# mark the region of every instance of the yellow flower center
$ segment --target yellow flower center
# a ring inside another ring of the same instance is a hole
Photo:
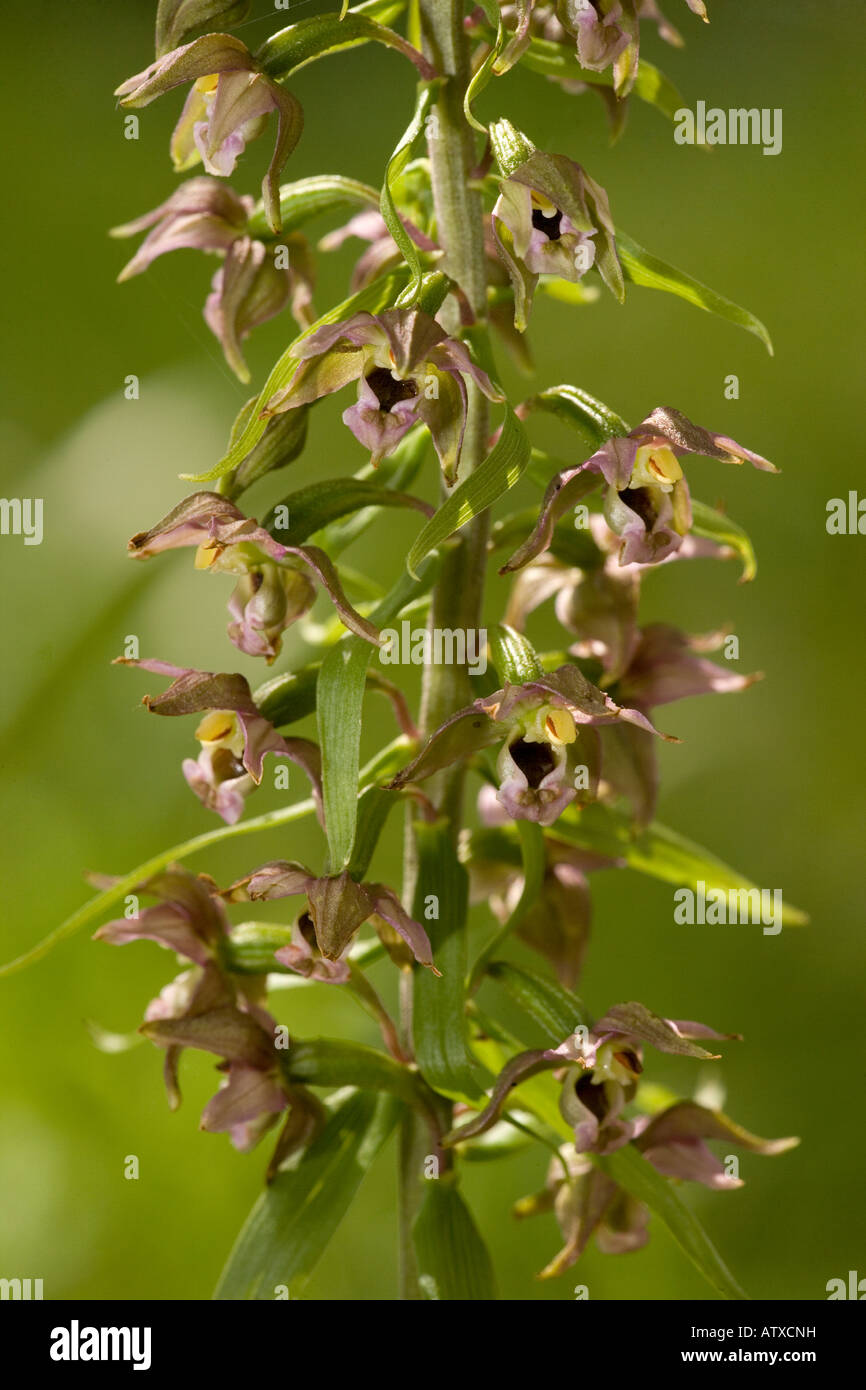
[[[531,196],[532,206],[538,209],[544,218],[552,218],[556,215],[558,211],[557,207],[541,194],[536,191],[532,191]]]
[[[219,553],[219,547],[212,541],[207,541],[198,546],[194,558],[194,568],[197,570],[204,570],[212,566],[217,558]]]
[[[211,711],[200,722],[195,732],[195,737],[204,744],[214,744],[223,742],[235,733],[236,721],[233,713],[222,711]]]
[[[209,94],[215,91],[217,87],[219,79],[219,74],[215,73],[199,77],[194,84],[194,89],[203,94]]]
[[[653,486],[669,492],[684,475],[672,448],[665,446],[646,445],[638,449],[630,482],[630,487]]]
[[[544,718],[544,727],[550,743],[556,745],[564,745],[573,743],[576,739],[577,735],[573,717],[569,711],[563,708],[549,707]]]

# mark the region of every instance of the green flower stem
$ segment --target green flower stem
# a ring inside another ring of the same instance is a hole
[[[483,320],[486,307],[486,279],[481,198],[468,179],[475,162],[474,138],[464,116],[464,97],[469,78],[469,49],[463,25],[463,0],[419,0],[424,52],[445,79],[427,130],[438,240],[444,251],[442,267],[461,288],[478,321]],[[433,593],[428,622],[429,629],[475,629],[481,622],[489,519],[485,512],[465,528],[457,545],[446,555]],[[402,1299],[420,1299],[412,1241],[412,1229],[423,1191],[421,1179],[425,1140],[416,1117],[408,1116],[401,1127],[399,1162],[400,1292]],[[457,665],[425,666],[421,705],[421,729],[426,734],[473,698],[467,671]],[[486,400],[471,384],[460,474],[466,477],[486,456],[489,424]],[[463,784],[462,769],[433,779],[428,793],[449,818],[455,838],[460,825]],[[416,848],[407,823],[404,869],[404,901],[412,902],[416,872]],[[411,976],[407,976],[400,995],[404,1046],[411,1044]],[[459,326],[456,304],[449,300],[440,313],[440,321],[451,332]]]

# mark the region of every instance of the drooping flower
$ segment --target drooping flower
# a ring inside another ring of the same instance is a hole
[[[800,1142],[795,1136],[768,1141],[751,1134],[722,1113],[692,1101],[680,1101],[652,1117],[645,1117],[638,1122],[635,1145],[649,1162],[664,1176],[686,1181],[695,1181],[715,1190],[731,1190],[743,1185],[742,1179],[729,1172],[707,1146],[706,1141],[719,1140],[728,1146],[732,1144],[764,1156],[774,1156],[794,1148]]]
[[[194,967],[171,982],[147,1008],[141,1032],[166,1049],[165,1080],[171,1108],[179,1105],[178,1066],[184,1046],[192,1046],[216,1053],[227,1061],[229,1083],[217,1093],[204,1112],[203,1129],[231,1130],[234,1146],[247,1149],[289,1103],[278,1079],[274,1047],[275,1024],[260,1002],[257,977],[236,980],[223,969],[221,946],[230,929],[224,907],[208,876],[194,876],[177,864],[139,885],[135,893],[157,897],[158,903],[131,916],[109,922],[95,932],[94,939],[120,945],[139,940],[152,940],[192,962]]]
[[[268,245],[246,233],[253,206],[252,198],[240,197],[218,180],[204,176],[188,180],[158,208],[131,223],[112,229],[113,237],[128,237],[151,228],[140,249],[117,278],[122,282],[146,270],[153,260],[169,251],[185,248],[221,253],[224,260],[212,279],[212,287],[204,308],[204,318],[223,348],[226,360],[242,381],[250,380],[240,345],[253,329],[281,312],[288,303],[301,329],[309,326],[314,270],[307,241],[298,233],[287,235],[279,246]]]
[[[115,92],[124,107],[141,108],[178,85],[193,84],[171,142],[172,159],[178,172],[184,172],[202,161],[207,172],[222,177],[230,176],[248,141],[260,134],[271,112],[277,113],[277,134],[274,153],[263,183],[264,204],[273,230],[280,231],[279,176],[300,137],[304,121],[301,107],[294,95],[259,71],[251,54],[242,41],[227,34],[209,33],[158,58],[147,69],[124,82]]]
[[[564,156],[535,150],[500,182],[500,196],[492,211],[492,224],[498,250],[511,279],[515,303],[515,325],[521,333],[526,328],[539,275],[550,275],[576,283],[594,265],[614,295],[621,301],[625,298],[624,281],[607,194],[578,164]]]
[[[549,1054],[577,1064],[566,1073],[560,1100],[560,1108],[564,1118],[574,1127],[576,1151],[607,1153],[627,1143],[636,1133],[635,1122],[624,1117],[623,1112],[627,1103],[634,1098],[637,1082],[643,1070],[643,1044],[648,1043],[658,1051],[705,1060],[717,1060],[719,1056],[698,1045],[695,1039],[732,1040],[739,1035],[720,1033],[699,1023],[662,1019],[637,1002],[615,1006],[594,1024],[586,1038],[577,1032]]]
[[[600,1251],[606,1254],[619,1254],[639,1249],[648,1242],[649,1210],[598,1168],[588,1156],[577,1153],[573,1145],[565,1144],[559,1150],[560,1158],[551,1160],[545,1190],[516,1202],[514,1216],[523,1218],[551,1211],[555,1213],[564,1243],[563,1249],[541,1270],[539,1277],[545,1279],[558,1276],[577,1262],[593,1235]]]
[[[496,1080],[486,1109],[445,1137],[447,1143],[463,1142],[484,1132],[497,1122],[502,1107],[515,1087],[539,1072],[563,1069],[560,1111],[575,1131],[576,1152],[610,1153],[631,1141],[640,1130],[640,1124],[624,1115],[626,1105],[634,1098],[637,1081],[643,1070],[643,1044],[649,1044],[660,1052],[703,1060],[718,1060],[718,1056],[699,1046],[695,1039],[737,1040],[740,1035],[720,1033],[702,1024],[664,1019],[638,1002],[615,1005],[589,1029],[581,1025],[556,1048],[529,1050],[510,1059]]]
[[[336,571],[327,553],[313,545],[283,545],[254,520],[246,517],[231,500],[217,493],[192,493],[149,531],[136,534],[127,546],[134,558],[146,558],[166,550],[196,546],[196,568],[239,576],[237,586],[228,604],[232,620],[227,629],[231,640],[241,651],[273,661],[279,653],[282,632],[308,611],[316,597],[311,575],[324,587],[346,627],[374,644],[378,641],[378,630],[353,609],[343,591]]]
[[[577,667],[567,665],[519,685],[509,685],[450,717],[430,737],[419,755],[390,783],[394,789],[421,780],[495,742],[501,745],[496,767],[499,780],[498,800],[510,817],[550,826],[571,802],[585,803],[595,799],[601,767],[598,729],[622,721],[653,735],[659,733],[641,712],[621,707],[586,679]]]
[[[692,423],[686,416],[669,407],[659,407],[626,436],[610,438],[592,457],[555,475],[545,491],[538,522],[529,537],[502,569],[503,574],[521,568],[549,547],[554,523],[587,492],[587,475],[595,475],[606,485],[604,513],[609,528],[620,537],[619,564],[657,564],[679,549],[692,524],[690,492],[678,459],[693,454],[741,465],[746,459],[761,471],[779,472],[772,463],[726,436],[716,434]]]
[[[556,1277],[579,1261],[593,1235],[599,1250],[607,1254],[626,1253],[647,1244],[650,1211],[598,1168],[587,1154],[578,1153],[574,1145],[561,1146],[559,1159],[551,1161],[545,1190],[516,1203],[515,1215],[521,1218],[552,1210],[556,1215],[565,1245],[541,1273],[542,1278]],[[732,1145],[762,1156],[776,1156],[798,1145],[796,1137],[768,1141],[753,1135],[721,1113],[690,1101],[679,1101],[652,1117],[642,1116],[635,1122],[634,1145],[661,1175],[680,1181],[695,1181],[714,1190],[730,1190],[744,1185],[708,1148],[705,1141],[721,1141],[729,1151]]]
[[[761,678],[760,673],[742,675],[730,669],[726,670],[706,658],[702,653],[717,650],[723,645],[728,635],[727,630],[691,637],[669,624],[653,623],[640,629],[637,642],[626,668],[619,676],[615,687],[617,696],[645,713],[658,706],[684,698],[711,693],[728,693],[744,690]]]
[[[358,883],[345,869],[338,875],[317,876],[301,864],[289,861],[272,861],[231,885],[224,895],[231,901],[266,901],[304,894],[308,903],[308,914],[302,916],[302,932],[309,946],[309,934],[305,929],[311,924],[317,950],[325,962],[339,962],[360,926],[370,918],[380,918],[390,925],[407,944],[418,962],[439,974],[433,963],[429,939],[423,927],[406,913],[394,891],[382,884]],[[305,953],[294,944],[277,952],[277,960],[307,975]]]
[[[378,209],[368,208],[353,216],[347,223],[324,236],[318,243],[318,249],[327,252],[337,250],[349,239],[355,237],[369,244],[356,263],[350,283],[351,293],[356,293],[380,275],[402,263],[402,255]],[[418,248],[426,253],[439,251],[438,246],[407,217],[400,213],[400,219],[407,233]]]
[[[637,617],[641,570],[635,566],[620,567],[613,555],[598,551],[599,563],[580,567],[564,564],[547,552],[517,574],[505,615],[505,623],[522,632],[528,615],[552,596],[557,619],[568,632],[579,638],[570,649],[578,658],[597,662],[600,669],[597,682],[604,688],[611,684],[627,665],[637,643]]]
[[[149,232],[141,246],[119,275],[118,280],[123,282],[144,271],[159,256],[174,250],[187,248],[211,252],[225,252],[245,231],[255,203],[252,198],[238,195],[228,186],[213,177],[201,176],[186,181],[156,209],[126,224],[113,228],[110,234],[115,238],[126,238]]]
[[[145,696],[143,702],[150,712],[173,717],[197,712],[205,715],[196,728],[196,737],[202,745],[198,760],[185,759],[181,768],[189,785],[205,806],[222,817],[230,825],[241,817],[246,799],[262,781],[264,756],[269,752],[286,757],[300,766],[311,781],[314,797],[321,816],[321,756],[317,745],[304,738],[284,739],[262,715],[254,701],[247,680],[239,674],[204,672],[149,659],[117,658],[117,664],[129,665],[174,678],[167,690],[157,697]]]
[[[343,413],[343,420],[358,440],[369,449],[374,463],[390,454],[413,426],[420,422],[428,427],[448,481],[453,481],[458,467],[466,418],[468,377],[492,401],[502,400],[485,373],[472,360],[464,344],[448,336],[435,319],[418,309],[388,309],[378,315],[362,312],[347,321],[326,326],[304,339],[297,349],[299,365],[289,385],[268,400],[264,414],[273,415],[305,405],[337,391],[354,380],[358,382],[358,402]]]
[[[722,645],[727,634],[722,632],[694,638],[667,624],[652,624],[635,632],[635,644],[626,668],[610,686],[611,695],[648,715],[655,707],[680,699],[704,694],[738,692],[746,689],[762,677],[760,673],[742,674],[722,668],[698,654]],[[629,803],[637,826],[646,826],[652,819],[657,801],[659,778],[655,750],[649,741],[636,736],[624,726],[602,732],[604,782],[600,789],[601,799],[614,800],[621,796]]]
[[[296,320],[302,328],[309,326],[312,287],[310,264],[302,248],[300,257],[286,266],[277,265],[273,249],[257,239],[244,237],[233,242],[213,279],[211,291],[205,303],[204,316],[209,327],[219,341],[229,365],[242,382],[249,382],[250,374],[241,349],[241,343],[258,326],[276,316],[291,302]]]
[[[93,938],[120,945],[139,940],[154,941],[199,966],[205,966],[218,960],[220,943],[230,929],[222,900],[216,895],[214,882],[204,875],[194,875],[177,864],[171,866],[137,886],[136,893],[155,897],[159,902],[131,916],[113,920],[98,929]]]
[[[617,96],[625,96],[631,89],[637,76],[640,44],[640,21],[645,18],[655,21],[663,39],[678,46],[682,41],[678,33],[667,21],[654,0],[564,0],[559,12],[563,26],[576,39],[578,60],[583,68],[600,73],[612,65],[614,70],[614,88]],[[685,0],[694,14],[708,22],[704,0]]]

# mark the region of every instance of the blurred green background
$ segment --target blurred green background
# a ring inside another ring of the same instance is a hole
[[[762,1135],[800,1134],[802,1147],[776,1160],[741,1157],[745,1188],[731,1194],[684,1193],[753,1297],[823,1299],[827,1279],[866,1269],[862,1191],[863,1095],[862,774],[862,538],[826,535],[826,500],[858,487],[863,205],[859,49],[863,7],[855,1],[712,0],[710,28],[666,0],[689,44],[677,52],[647,34],[644,51],[675,79],[689,104],[783,108],[784,150],[679,148],[660,113],[634,102],[624,141],[610,147],[600,106],[521,72],[495,83],[480,105],[489,117],[504,111],[541,146],[577,157],[608,190],[617,221],[642,243],[755,311],[771,328],[777,353],[771,361],[757,340],[670,297],[634,288],[623,310],[608,297],[579,310],[541,300],[533,323],[539,386],[573,379],[634,420],[665,403],[771,457],[785,470],[780,478],[693,461],[694,495],[725,504],[756,540],[761,567],[755,584],[738,588],[736,566],[701,562],[648,576],[644,612],[701,632],[730,621],[741,638],[741,670],[764,670],[767,679],[744,694],[672,706],[659,723],[685,740],[665,750],[660,818],[812,913],[811,927],[765,938],[756,927],[676,927],[669,888],[626,872],[596,878],[594,939],[581,990],[594,1013],[623,998],[746,1035],[718,1065],[731,1115]],[[149,720],[139,700],[160,681],[108,665],[133,633],[144,655],[263,678],[224,638],[226,580],[196,575],[183,554],[134,571],[124,555],[127,536],[154,523],[183,493],[176,475],[210,466],[248,392],[230,376],[200,316],[213,264],[183,252],[121,288],[113,283],[129,248],[107,240],[106,229],[158,205],[174,185],[165,145],[182,99],[178,93],[141,112],[141,139],[127,142],[111,90],[152,58],[152,1],[6,4],[4,290],[7,323],[2,420],[2,494],[45,498],[45,538],[40,548],[2,537],[4,650],[0,867],[4,959],[27,948],[87,898],[82,871],[124,872],[162,848],[216,825],[186,789],[178,764],[193,746],[191,722]],[[118,952],[81,935],[26,973],[1,981],[0,1276],[43,1277],[46,1298],[208,1298],[239,1226],[259,1190],[266,1152],[238,1157],[225,1137],[199,1134],[198,1116],[215,1083],[212,1058],[185,1055],[183,1108],[168,1114],[158,1053],[147,1044],[115,1057],[95,1050],[83,1020],[128,1032],[171,971],[170,959],[144,943]],[[620,1259],[589,1252],[571,1277],[540,1285],[533,1276],[559,1246],[552,1217],[517,1225],[510,1204],[542,1183],[546,1160],[536,1152],[467,1171],[464,1184],[492,1249],[504,1297],[566,1299],[584,1282],[593,1298],[713,1298],[656,1219],[647,1249]],[[308,124],[286,177],[337,171],[376,183],[410,111],[413,75],[395,54],[366,47],[303,70],[295,84]],[[371,1174],[305,1296],[339,1300],[395,1297],[393,1144]],[[276,996],[275,1010],[296,1035],[342,1034],[377,1042],[372,1025],[341,992],[318,987]],[[223,881],[276,854],[321,863],[322,838],[308,823],[190,861]],[[364,457],[329,405],[316,412],[308,454],[285,486],[358,468]],[[387,514],[351,553],[352,563],[390,581],[417,523]],[[286,340],[287,323],[261,328],[248,348],[256,386]],[[687,1093],[704,1075],[689,1062],[653,1057],[653,1077]],[[319,311],[339,294],[352,260],[349,249],[322,269]],[[242,35],[253,46],[286,17],[260,2]],[[255,190],[267,158],[265,138],[241,166],[244,187]],[[377,876],[397,876],[397,819],[377,859]],[[365,748],[390,729],[376,703]],[[281,802],[267,780],[250,813]],[[126,374],[141,377],[140,401],[123,400]],[[739,375],[740,400],[724,399],[724,378]],[[124,1158],[139,1156],[140,1180],[124,1180]],[[494,580],[488,617],[494,618],[506,585]],[[386,963],[376,978],[390,992],[395,974]],[[282,665],[303,655],[293,634]]]

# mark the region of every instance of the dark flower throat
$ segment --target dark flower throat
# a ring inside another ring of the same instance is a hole
[[[376,396],[381,410],[389,413],[396,404],[417,394],[417,387],[415,382],[411,379],[402,380],[396,379],[388,369],[383,367],[376,367],[366,377],[366,381]]]
[[[552,216],[547,216],[539,209],[533,208],[532,213],[532,224],[534,228],[544,233],[550,241],[558,241],[561,236],[560,226],[563,214],[557,209]]]
[[[549,745],[541,742],[530,742],[520,739],[510,745],[509,751],[518,768],[526,777],[530,788],[537,789],[542,781],[556,766],[556,760]]]

